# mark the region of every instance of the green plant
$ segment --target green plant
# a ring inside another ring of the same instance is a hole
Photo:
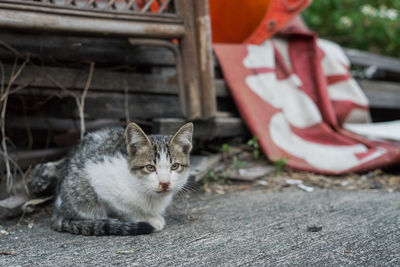
[[[233,158],[233,167],[236,169],[240,169],[244,168],[247,164],[247,162],[245,161],[239,160],[235,155]]]
[[[253,139],[248,140],[247,145],[251,147],[253,150],[253,155],[254,159],[259,159],[260,155],[259,145],[258,141],[258,137],[259,136],[255,135],[251,138]]]
[[[221,179],[214,171],[210,171],[201,179],[203,180],[201,180],[203,184],[207,184],[212,181],[219,181]]]
[[[281,158],[273,163],[275,168],[275,174],[278,173],[282,172],[282,171],[286,165],[288,159],[284,157],[281,157]]]
[[[317,32],[320,37],[334,41],[345,47],[349,47],[387,55],[395,57],[400,57],[400,21],[400,1],[386,0],[329,0],[319,1],[315,0],[302,14],[303,18],[310,29]]]
[[[224,143],[221,147],[221,152],[229,152],[229,151],[231,148],[232,147],[228,144]]]

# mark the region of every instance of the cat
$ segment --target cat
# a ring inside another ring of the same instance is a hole
[[[108,128],[87,134],[82,140],[69,154],[61,170],[62,176],[57,186],[51,227],[58,231],[86,235],[132,235],[147,234],[162,230],[165,225],[163,213],[172,200],[174,194],[181,190],[186,184],[189,174],[189,159],[192,146],[193,123],[188,123],[182,126],[173,136],[165,135],[151,135],[147,136],[137,124],[130,122],[125,130],[121,127]]]

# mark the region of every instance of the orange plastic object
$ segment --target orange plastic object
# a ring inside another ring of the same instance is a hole
[[[312,0],[222,0],[209,0],[210,13],[211,19],[212,37],[214,43],[244,43],[259,44],[270,37],[289,22],[289,21],[309,4]]]

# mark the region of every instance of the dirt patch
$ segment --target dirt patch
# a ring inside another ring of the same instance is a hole
[[[352,191],[358,190],[369,191],[380,191],[393,192],[400,191],[400,174],[399,170],[393,169],[384,171],[379,169],[366,173],[360,174],[352,173],[345,175],[325,175],[308,172],[296,171],[286,167],[286,163],[284,159],[274,163],[267,160],[264,156],[254,152],[257,148],[246,145],[240,145],[234,146],[222,145],[221,160],[214,168],[210,169],[200,182],[202,183],[202,189],[206,192],[211,192],[219,194],[224,194],[239,190],[258,189],[269,192],[278,192],[294,187],[300,190],[311,192],[317,189],[336,189]]]

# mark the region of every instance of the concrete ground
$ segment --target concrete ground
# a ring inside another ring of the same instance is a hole
[[[310,193],[291,188],[279,193],[263,192],[259,190],[239,191],[223,195],[207,194],[200,193],[177,200],[169,210],[166,228],[161,232],[145,236],[119,237],[87,237],[55,232],[49,228],[49,216],[43,212],[26,218],[16,231],[7,235],[0,236],[0,253],[12,252],[16,255],[0,255],[0,266],[206,266],[263,266],[267,265],[328,266],[400,266],[400,193],[331,191],[320,190]],[[14,225],[15,221],[0,221],[4,228]]]

